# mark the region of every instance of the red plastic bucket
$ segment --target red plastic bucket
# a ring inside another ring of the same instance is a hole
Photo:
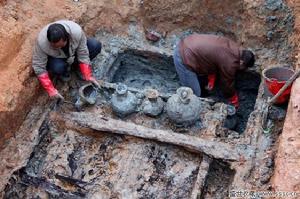
[[[265,85],[268,90],[272,95],[276,95],[281,88],[283,87],[286,82],[286,81],[290,79],[294,73],[294,70],[284,67],[276,67],[272,68],[264,69],[262,73],[264,80]],[[290,85],[277,99],[275,103],[278,104],[282,104],[286,102],[289,98],[289,97],[291,90],[291,86],[293,85]]]

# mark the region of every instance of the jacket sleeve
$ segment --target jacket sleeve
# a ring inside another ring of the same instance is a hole
[[[78,47],[76,51],[78,57],[78,61],[81,63],[88,64],[88,65],[90,64],[89,53],[87,45],[87,39],[84,32],[81,29],[81,35]]]
[[[37,41],[33,48],[32,65],[33,69],[36,75],[38,76],[42,74],[47,72],[46,67],[48,59],[48,57],[46,53],[41,49]]]

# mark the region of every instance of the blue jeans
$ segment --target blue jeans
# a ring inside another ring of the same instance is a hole
[[[200,77],[194,72],[187,68],[183,63],[179,50],[179,45],[177,45],[174,51],[174,53],[173,58],[176,70],[180,80],[181,85],[187,87],[191,88],[196,96],[200,97],[201,95]]]
[[[65,75],[69,72],[67,70],[68,68],[68,63],[66,62],[66,58],[56,58],[49,56],[48,57],[47,65],[47,69],[51,74],[58,75]],[[89,52],[89,56],[90,60],[91,60],[97,56],[101,51],[102,46],[100,42],[93,38],[88,38],[87,41],[87,45]],[[78,61],[75,57],[75,60],[73,64],[71,64],[75,66],[78,65]]]

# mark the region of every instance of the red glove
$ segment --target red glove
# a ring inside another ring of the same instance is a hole
[[[82,73],[83,77],[86,81],[91,81],[96,79],[92,76],[92,72],[91,67],[89,64],[81,63],[79,65],[81,73]]]
[[[47,92],[50,97],[54,96],[58,94],[58,92],[54,87],[52,82],[49,77],[48,73],[46,73],[48,72],[44,73],[38,76],[38,78],[43,87]]]
[[[235,94],[230,98],[229,99],[230,103],[237,109],[239,106],[239,99],[237,94],[235,91]]]
[[[213,90],[213,89],[215,85],[216,75],[214,74],[209,74],[208,77],[208,82],[207,89],[209,90]]]

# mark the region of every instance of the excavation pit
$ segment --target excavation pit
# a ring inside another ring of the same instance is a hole
[[[252,149],[238,144],[231,144],[231,137],[238,136],[233,132],[223,128],[226,117],[223,110],[225,100],[220,93],[216,92],[207,98],[213,99],[219,102],[212,105],[193,126],[181,128],[173,124],[167,117],[165,111],[157,117],[150,117],[139,110],[128,116],[121,118],[113,114],[110,102],[114,89],[106,88],[99,93],[96,104],[76,113],[74,107],[69,104],[55,108],[59,115],[78,115],[64,123],[59,122],[61,116],[46,118],[39,130],[40,141],[36,146],[27,164],[12,175],[10,182],[6,187],[4,198],[23,198],[37,196],[42,197],[46,195],[53,198],[95,198],[99,197],[132,198],[188,198],[199,195],[203,198],[225,198],[228,194],[234,181],[236,170],[231,168],[230,162],[245,158],[253,153]],[[105,77],[111,83],[125,83],[128,87],[141,91],[148,89],[157,89],[159,93],[167,96],[174,93],[180,85],[173,65],[171,56],[146,51],[130,50],[119,54],[108,68]],[[247,72],[238,75],[236,86],[239,94],[242,110],[237,112],[240,121],[235,129],[239,132],[243,132],[248,124],[248,117],[254,109],[260,83],[260,75],[254,72]],[[107,132],[137,132],[141,135],[149,133],[146,137],[107,134]],[[163,141],[173,133],[180,137],[173,140]],[[157,139],[156,130],[162,135],[158,141],[153,141],[153,137]],[[210,139],[214,138],[210,150],[206,151]],[[102,126],[103,130],[97,130],[101,121],[108,122]],[[92,115],[100,116],[100,122]],[[180,138],[181,135],[189,137]],[[203,140],[194,141],[199,138]],[[118,122],[127,122],[124,124]],[[185,140],[189,140],[188,144]]]
[[[86,106],[78,113],[72,104],[76,100],[69,90],[57,87],[69,103],[59,104],[45,102],[46,95],[36,100],[43,106],[35,106],[30,113],[24,111],[23,115],[29,114],[13,140],[1,155],[1,195],[5,198],[181,198],[227,198],[231,190],[270,190],[278,139],[284,123],[285,110],[271,109],[267,116],[260,75],[250,72],[237,77],[237,88],[241,102],[238,114],[238,124],[231,129],[224,128],[226,104],[225,98],[217,93],[207,97],[216,100],[192,127],[178,127],[168,120],[164,111],[154,117],[147,115],[139,108],[132,114],[122,118],[113,114],[110,102],[114,88],[101,89],[94,106]],[[130,88],[141,90],[148,88],[156,89],[164,96],[163,101],[167,101],[169,94],[173,94],[180,85],[172,62],[172,51],[180,38],[194,32],[220,34],[231,38],[252,49],[256,53],[257,64],[254,70],[259,73],[262,69],[275,63],[293,65],[292,47],[293,16],[290,8],[282,1],[238,1],[207,1],[207,8],[200,2],[186,0],[184,8],[176,5],[183,3],[178,1],[165,1],[158,5],[156,1],[146,1],[142,4],[138,1],[132,1],[131,9],[112,9],[110,2],[108,10],[105,3],[100,5],[96,2],[90,1],[95,7],[94,12],[75,19],[81,22],[84,29],[94,28],[104,21],[98,20],[97,14],[106,21],[95,36],[103,45],[102,53],[93,61],[95,76],[107,83],[124,83]],[[13,15],[13,21],[17,23],[25,19],[32,11],[24,12],[21,8],[29,9],[30,1],[24,6],[21,1],[8,8],[8,15]],[[160,41],[150,42],[145,39],[145,28],[161,28]],[[67,85],[75,91],[85,83],[76,80]],[[39,21],[23,31],[35,29],[47,21]],[[106,18],[107,14],[115,22],[112,26]],[[26,40],[24,49],[28,51],[30,42]],[[24,92],[31,91],[30,82],[21,85],[29,85]],[[117,26],[120,22],[129,21],[125,26]],[[262,129],[262,123],[266,119],[268,126]],[[28,71],[23,68],[17,68],[21,72]],[[61,6],[75,12],[69,6]],[[26,53],[19,57],[31,57]],[[23,35],[21,40],[32,35]],[[142,12],[140,16],[135,8]],[[20,75],[19,81],[25,79]],[[59,17],[50,15],[53,19]],[[40,19],[48,20],[45,16]],[[82,2],[76,6],[86,4]],[[7,121],[14,121],[10,117]],[[6,0],[3,4],[11,2]]]
[[[106,75],[108,81],[115,83],[122,83],[130,87],[142,90],[149,88],[155,89],[164,94],[174,94],[180,86],[179,79],[174,66],[172,57],[157,53],[147,51],[129,50],[125,50],[124,52],[120,53]],[[230,127],[230,129],[241,133],[245,130],[249,116],[254,109],[255,104],[261,79],[260,74],[254,71],[246,71],[244,72],[239,72],[236,76],[236,81],[235,85],[240,101],[240,106],[235,116],[226,121],[235,125],[229,124],[224,125],[224,127]],[[209,94],[205,93],[205,86],[207,82],[204,77],[200,78],[205,80],[201,82],[203,94],[204,92],[205,97],[212,99],[217,102],[222,102],[228,104],[228,100],[222,95],[221,88],[218,81],[215,90]],[[235,121],[228,121],[233,120]]]
[[[110,197],[125,198],[188,198],[193,195],[202,195],[202,197],[223,198],[227,196],[235,173],[223,159],[239,159],[235,154],[239,149],[223,154],[231,145],[225,144],[225,150],[217,151],[208,151],[217,159],[209,158],[199,151],[196,153],[183,150],[186,144],[179,139],[175,139],[174,145],[151,141],[151,136],[147,139],[143,139],[121,135],[112,135],[91,129],[85,130],[69,121],[72,126],[66,126],[52,118],[47,119],[39,129],[41,139],[27,165],[15,173],[16,179],[11,178],[11,185],[6,187],[6,198],[33,196],[38,189],[37,195],[47,195],[51,197],[74,198]],[[153,92],[154,96],[144,92],[146,98],[158,97],[160,93],[165,95],[174,93],[180,85],[172,61],[172,57],[153,52],[128,50],[118,56],[108,70],[106,77],[112,83],[117,83],[116,92],[123,94],[119,83],[125,83],[128,87],[143,91],[151,89],[156,89],[159,93]],[[165,134],[170,130],[181,134],[185,131],[184,135],[192,142],[197,137],[207,137],[202,133],[207,131],[211,133],[208,137],[215,136],[220,129],[212,127],[222,125],[225,119],[223,112],[219,112],[224,103],[217,103],[193,126],[180,128],[168,120],[165,112],[156,117],[150,117],[139,111],[121,119],[127,122],[124,128],[140,129],[139,133],[151,131],[153,129],[162,130]],[[110,102],[113,91],[110,87],[102,90],[99,94],[98,102],[94,107],[84,108],[77,118],[82,122],[86,121],[96,127],[99,123],[91,114],[95,113],[108,117],[104,121],[110,121],[112,117],[118,119],[113,127],[120,127],[119,120],[112,112]],[[249,113],[253,110],[259,84],[259,75],[248,73],[238,77],[238,91],[241,96],[247,96],[247,102],[240,105],[245,105],[251,101],[251,108]],[[72,112],[74,109],[70,104],[60,108],[62,113]],[[220,101],[224,99],[216,94],[210,98]],[[219,117],[223,115],[223,119],[207,119],[211,117]],[[214,148],[219,144],[223,147],[222,143],[217,142],[211,146]],[[79,116],[82,112],[87,116]],[[195,143],[203,143],[203,140]],[[20,189],[24,194],[20,195]],[[242,103],[244,98],[240,97]]]

